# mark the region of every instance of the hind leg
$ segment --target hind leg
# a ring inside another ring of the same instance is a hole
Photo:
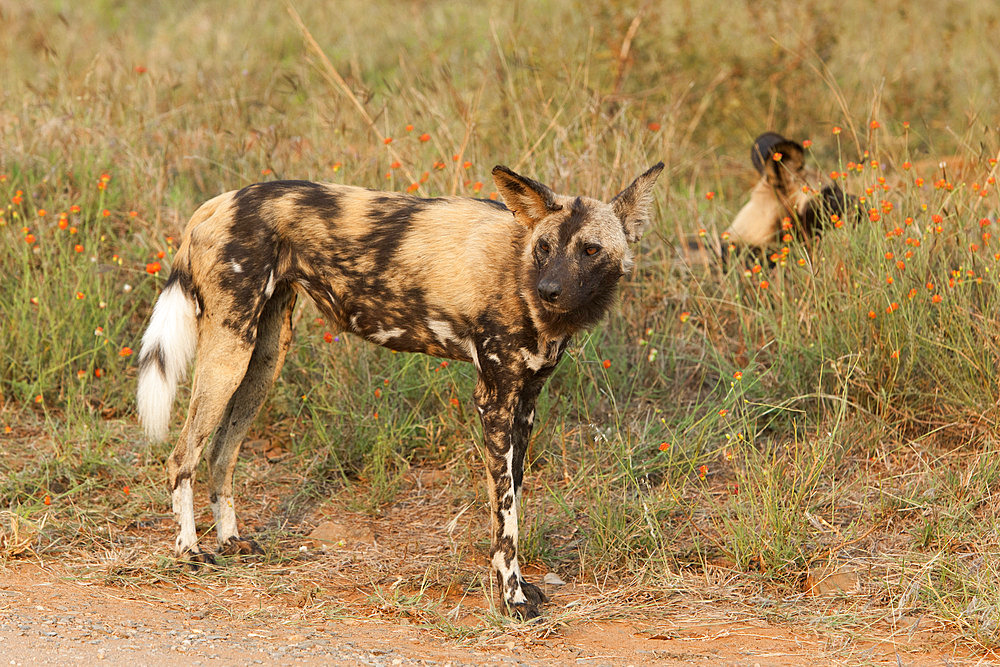
[[[256,342],[246,374],[230,400],[206,453],[209,467],[210,501],[216,525],[217,539],[221,554],[229,555],[263,553],[254,540],[240,537],[234,508],[233,475],[242,441],[279,373],[292,338],[292,312],[296,297],[292,287],[279,288],[265,306],[259,321]]]
[[[176,445],[167,463],[173,510],[180,529],[175,544],[175,553],[194,564],[214,561],[213,557],[198,548],[193,502],[193,483],[196,470],[202,451],[225,412],[229,402],[245,374],[253,352],[253,346],[227,327],[205,323],[206,329],[200,333],[198,348],[198,360],[192,388],[192,396],[187,418]]]

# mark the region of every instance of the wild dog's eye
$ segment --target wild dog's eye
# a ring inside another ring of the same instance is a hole
[[[601,250],[601,246],[597,245],[586,245],[584,251],[589,256],[594,256],[597,252]]]

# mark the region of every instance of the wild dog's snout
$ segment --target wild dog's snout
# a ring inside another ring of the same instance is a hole
[[[562,287],[559,281],[549,278],[542,278],[538,284],[537,290],[539,295],[542,300],[548,303],[555,303],[562,291]]]

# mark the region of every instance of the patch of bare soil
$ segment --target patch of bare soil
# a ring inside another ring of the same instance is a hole
[[[88,550],[76,546],[0,563],[0,654],[3,664],[129,663],[134,664],[409,664],[668,665],[793,665],[840,664],[932,665],[999,664],[993,655],[975,655],[934,619],[912,618],[878,623],[845,621],[851,597],[837,583],[811,583],[812,593],[795,601],[727,601],[711,594],[714,574],[677,576],[678,586],[655,593],[628,586],[600,586],[536,568],[525,571],[531,581],[543,582],[551,600],[541,623],[513,623],[490,611],[487,566],[478,540],[486,533],[479,501],[457,502],[438,471],[411,474],[398,502],[377,517],[334,510],[346,504],[336,499],[273,531],[265,559],[227,560],[206,571],[192,574],[169,559],[174,524],[168,515],[152,516],[125,529],[110,527],[102,543],[96,530]],[[276,481],[251,479],[245,513],[248,525],[273,523],[276,503],[265,491]],[[198,530],[210,528],[207,511]]]
[[[408,620],[358,617],[330,618],[320,612],[307,614],[296,604],[255,616],[260,601],[240,590],[209,591],[193,586],[157,588],[156,594],[87,582],[55,564],[21,563],[7,566],[0,575],[0,654],[8,664],[84,664],[98,662],[165,665],[182,660],[190,664],[520,664],[560,665],[649,664],[804,665],[822,663],[851,663],[921,665],[994,664],[991,659],[947,650],[942,644],[946,638],[931,628],[889,636],[852,639],[815,629],[783,627],[735,610],[682,608],[678,614],[665,609],[667,618],[593,622],[581,620],[553,630],[520,626],[506,632],[462,640],[448,639],[435,627],[421,627]],[[557,599],[556,606],[570,601]]]

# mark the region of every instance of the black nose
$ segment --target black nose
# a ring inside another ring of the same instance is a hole
[[[561,290],[561,286],[557,282],[550,280],[543,280],[539,282],[537,290],[541,299],[547,302],[555,302],[559,297]]]

